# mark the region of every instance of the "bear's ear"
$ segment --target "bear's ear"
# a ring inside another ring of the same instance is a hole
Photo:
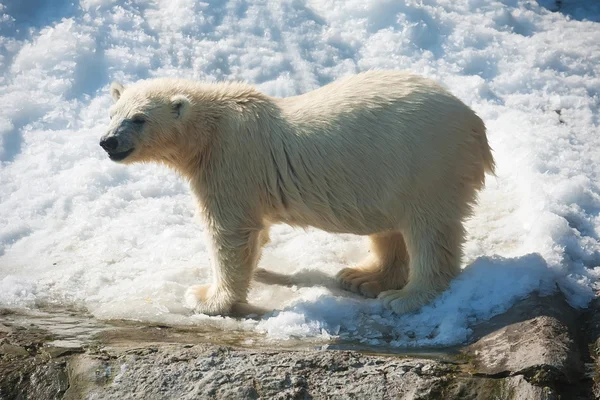
[[[122,84],[117,82],[113,82],[110,87],[110,92],[113,99],[116,103],[118,101],[122,94],[125,89],[123,85]]]
[[[172,97],[171,100],[172,107],[177,119],[181,119],[185,114],[190,105],[190,100],[184,95],[179,94]]]

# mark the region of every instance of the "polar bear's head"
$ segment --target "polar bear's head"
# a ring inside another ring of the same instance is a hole
[[[177,143],[183,131],[190,100],[167,82],[157,81],[146,81],[138,83],[126,88],[118,83],[113,83],[110,90],[115,103],[110,109],[110,124],[107,133],[101,138],[100,145],[108,154],[111,160],[124,163],[130,163],[138,161],[163,161],[177,152]]]

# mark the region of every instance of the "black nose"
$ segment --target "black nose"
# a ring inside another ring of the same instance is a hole
[[[100,142],[100,146],[107,151],[112,151],[117,149],[119,144],[118,139],[114,137],[108,137],[110,138],[102,139]]]

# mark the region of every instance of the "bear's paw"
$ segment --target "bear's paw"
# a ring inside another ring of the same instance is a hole
[[[215,290],[213,285],[209,284],[204,285],[195,285],[188,288],[185,294],[185,303],[187,307],[193,309],[195,313],[210,315],[225,315],[230,313],[233,302],[226,298],[227,297]]]

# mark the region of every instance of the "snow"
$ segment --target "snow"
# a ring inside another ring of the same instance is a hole
[[[585,307],[594,296],[600,274],[600,140],[598,109],[600,94],[600,5],[584,0],[563,0],[560,7],[553,0],[424,0],[420,1],[358,0],[209,1],[65,0],[52,2],[14,1],[0,6],[0,198],[0,307],[81,306],[103,320],[117,318],[262,333],[270,341],[343,339],[370,344],[402,347],[455,345],[467,341],[473,325],[507,310],[517,301],[534,293],[549,294],[561,289],[573,307]],[[468,240],[465,246],[464,271],[438,299],[416,312],[398,317],[376,302],[340,290],[332,278],[340,268],[358,262],[367,252],[364,238],[276,226],[260,267],[293,276],[296,285],[291,288],[255,284],[249,301],[275,310],[258,320],[193,315],[182,304],[186,286],[211,280],[206,240],[188,184],[170,170],[152,165],[123,166],[110,162],[97,143],[108,122],[109,85],[114,79],[125,83],[156,76],[175,76],[209,80],[235,79],[249,81],[271,95],[288,96],[312,90],[341,76],[373,68],[408,69],[440,81],[485,119],[498,166],[497,177],[489,177],[473,218],[468,223]]]

